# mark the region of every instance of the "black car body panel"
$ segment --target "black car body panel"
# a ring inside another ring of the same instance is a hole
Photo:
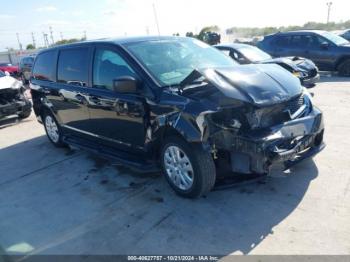
[[[246,56],[244,50],[247,49],[253,52],[255,51],[264,52],[256,49],[256,47],[245,44],[222,44],[214,46],[225,53],[227,50],[229,56],[236,61],[241,64],[276,64],[282,67],[292,73],[299,78],[303,86],[308,87],[312,87],[316,84],[319,79],[318,69],[314,63],[310,60],[305,58],[297,57],[280,57],[272,58],[267,53],[264,59],[253,60]]]
[[[10,76],[6,76],[3,72],[0,71],[0,124],[9,119],[13,119],[13,118],[29,116],[31,109],[31,103],[24,95],[24,89],[22,85],[19,81],[14,78]]]
[[[159,150],[163,140],[170,135],[180,136],[188,142],[200,144],[204,149],[211,153],[217,164],[218,170],[248,173],[267,173],[273,163],[280,162],[295,161],[303,157],[306,152],[317,151],[323,146],[323,125],[322,114],[317,108],[312,106],[311,99],[298,80],[285,70],[276,65],[251,65],[197,69],[178,86],[172,85],[162,87],[127,48],[127,44],[145,41],[193,41],[183,38],[165,37],[147,38],[148,37],[86,42],[51,49],[38,55],[35,61],[31,86],[35,112],[39,120],[45,110],[49,110],[57,119],[65,134],[65,142],[76,144],[102,155],[107,155],[143,171],[156,170],[159,166]],[[93,56],[100,47],[115,51],[128,63],[139,83],[139,91],[132,94],[123,94],[93,87]],[[57,78],[57,59],[64,50],[87,48],[88,79],[83,84],[71,83],[60,83]],[[48,63],[52,69],[45,80],[35,69],[39,59],[45,52],[50,59]],[[284,157],[283,152],[291,152]]]
[[[303,57],[310,59],[318,66],[320,70],[328,70],[332,71],[337,70],[341,63],[350,58],[350,44],[344,39],[340,37],[335,40],[341,42],[340,44],[331,40],[334,37],[338,37],[334,34],[318,30],[303,30],[299,31],[286,32],[265,36],[263,40],[257,43],[257,46],[274,57],[292,56]],[[342,43],[341,39],[345,40]]]

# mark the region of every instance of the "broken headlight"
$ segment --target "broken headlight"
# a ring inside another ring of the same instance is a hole
[[[305,108],[305,113],[308,114],[312,111],[313,107],[313,99],[311,95],[307,89],[305,87],[303,91],[303,92]]]
[[[210,122],[214,124],[216,126],[220,128],[227,129],[235,129],[237,130],[248,125],[248,124],[244,116],[241,111],[243,110],[240,108],[232,108],[230,109],[224,109],[218,112],[209,115]]]

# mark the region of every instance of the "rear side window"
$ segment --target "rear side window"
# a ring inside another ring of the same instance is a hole
[[[54,67],[55,51],[48,51],[38,55],[36,59],[35,65],[33,69],[33,78],[38,80],[53,81],[54,81]]]
[[[281,47],[285,47],[289,46],[291,37],[289,36],[281,36],[277,37],[277,38],[274,43],[276,44],[274,45]]]
[[[89,49],[87,48],[76,48],[72,49],[61,50],[59,56],[58,62],[57,77],[57,81],[61,83],[72,84],[70,85],[86,86],[88,82],[88,67],[89,59],[88,61]]]

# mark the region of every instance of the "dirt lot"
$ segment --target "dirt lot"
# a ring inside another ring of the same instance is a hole
[[[324,77],[319,85],[313,89],[316,104],[325,112],[326,138],[327,148],[313,160],[306,161],[296,166],[289,172],[275,172],[264,182],[256,182],[210,193],[205,199],[188,200],[177,197],[169,188],[164,179],[158,175],[141,175],[122,167],[115,167],[82,151],[54,148],[45,137],[43,128],[33,117],[18,124],[0,129],[0,253],[27,255],[28,254],[213,254],[217,255],[240,254],[350,254],[350,138],[350,80],[333,77]]]

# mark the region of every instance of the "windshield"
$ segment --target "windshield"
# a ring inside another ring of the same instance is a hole
[[[222,67],[233,66],[238,64],[218,50],[198,40],[190,38],[182,38],[180,39],[172,39],[148,41],[127,44],[126,47],[146,68],[163,86],[168,85],[178,85],[195,69],[209,68],[214,67]]]
[[[324,32],[321,33],[321,35],[330,41],[337,45],[345,45],[350,43],[345,39],[342,37],[332,33],[324,31]]]
[[[240,48],[239,49],[239,50],[246,58],[252,62],[257,62],[270,59],[272,58],[271,56],[258,48],[253,46],[245,46]]]

